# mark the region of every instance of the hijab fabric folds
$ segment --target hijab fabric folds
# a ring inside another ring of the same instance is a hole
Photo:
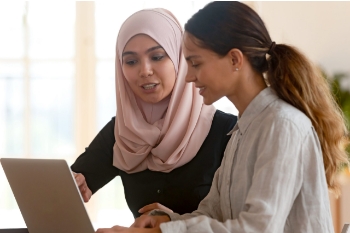
[[[119,32],[116,49],[116,92],[117,108],[115,128],[114,132],[116,141],[113,148],[113,165],[118,168],[128,173],[134,173],[148,169],[153,171],[168,172],[187,163],[195,156],[209,132],[215,111],[215,107],[203,105],[203,100],[196,89],[193,83],[186,83],[185,78],[187,71],[187,66],[181,48],[182,30],[177,20],[169,11],[162,9],[150,9],[139,11],[130,16],[124,23]],[[145,103],[132,92],[122,72],[122,54],[125,46],[130,39],[139,34],[146,34],[162,46],[172,61],[177,75],[176,80],[171,96],[155,104]],[[149,112],[153,113],[150,118]]]

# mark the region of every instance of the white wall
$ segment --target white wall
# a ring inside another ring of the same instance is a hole
[[[297,47],[303,52],[316,64],[322,66],[328,73],[341,72],[345,72],[350,74],[350,2],[254,2],[253,7],[263,19],[270,33],[272,39],[279,43],[285,43],[293,45]]]

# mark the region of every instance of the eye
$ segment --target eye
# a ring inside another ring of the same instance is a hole
[[[152,56],[152,60],[157,61],[159,61],[163,59],[164,57],[164,55],[154,55],[156,56]]]
[[[137,60],[127,60],[126,59],[125,64],[129,65],[133,65],[137,63]]]
[[[191,66],[195,68],[199,66],[200,64],[197,63],[197,65],[195,62],[191,61]]]

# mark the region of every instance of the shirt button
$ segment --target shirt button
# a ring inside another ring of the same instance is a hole
[[[160,188],[159,190],[158,188],[157,193],[160,194],[161,192]]]

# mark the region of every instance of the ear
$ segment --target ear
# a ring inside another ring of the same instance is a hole
[[[243,64],[243,59],[244,55],[243,54],[239,49],[233,48],[227,54],[227,55],[231,62],[233,69],[237,71],[238,70],[240,70]]]

